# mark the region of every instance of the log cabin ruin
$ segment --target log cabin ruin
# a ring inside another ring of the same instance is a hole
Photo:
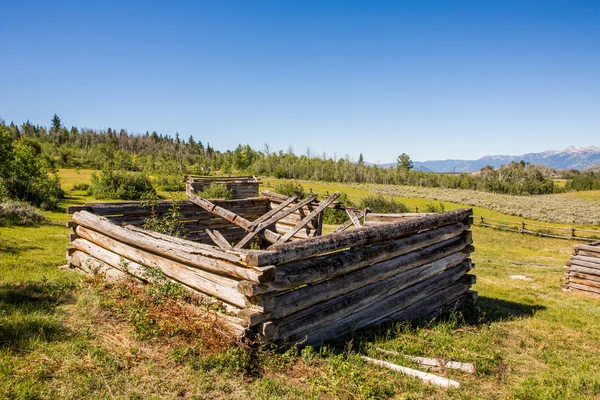
[[[582,293],[593,297],[600,298],[600,240],[589,244],[585,244],[574,246],[574,250],[565,268],[564,283],[563,287],[566,291]]]
[[[67,208],[73,219],[66,224],[73,230],[66,256],[70,266],[88,274],[103,274],[106,279],[138,278],[143,281],[147,268],[159,269],[165,276],[191,290],[221,303],[224,312],[216,313],[235,336],[260,337],[264,342],[318,344],[365,327],[390,321],[419,319],[437,315],[476,299],[476,292],[469,290],[476,278],[468,272],[474,267],[469,257],[473,249],[470,228],[471,209],[461,209],[439,214],[376,214],[348,209],[350,221],[323,235],[323,213],[326,208],[345,208],[336,201],[337,193],[320,202],[314,194],[303,200],[264,191],[263,196],[230,200],[204,199],[189,191],[190,199],[178,204],[181,226],[185,228],[185,238],[174,237],[143,229],[144,222],[151,212],[139,202],[89,204]],[[155,214],[166,213],[174,205],[169,201],[161,201],[154,209]]]

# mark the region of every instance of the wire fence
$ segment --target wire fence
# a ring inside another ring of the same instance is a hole
[[[472,218],[474,226],[487,227],[499,230],[516,232],[524,234],[561,239],[570,240],[590,241],[591,242],[600,240],[600,230],[595,230],[572,227],[559,227],[532,223],[528,223],[524,221],[512,221],[497,219],[474,215]]]

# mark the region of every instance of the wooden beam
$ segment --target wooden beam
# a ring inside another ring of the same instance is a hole
[[[219,247],[223,249],[228,250],[232,249],[232,247],[227,241],[223,235],[217,230],[205,229],[205,231],[209,236]]]
[[[364,356],[361,356],[361,359],[373,364],[384,367],[403,374],[415,377],[427,383],[429,383],[446,388],[452,387],[457,388],[461,385],[456,381],[445,378],[432,374],[409,368],[401,366],[391,363],[385,361],[379,360]]]
[[[250,226],[251,230],[234,248],[243,248],[254,236],[258,234],[264,230],[270,225],[278,221],[287,216],[300,209],[311,202],[316,198],[316,195],[312,195],[289,208],[285,210],[282,209],[277,213],[266,219],[257,226]]]
[[[336,192],[327,199],[328,200],[323,201],[303,219],[297,224],[289,231],[276,242],[276,244],[280,244],[284,243],[290,239],[293,235],[301,229],[313,219],[321,212],[332,203],[340,196],[340,192]]]
[[[297,196],[292,196],[282,203],[276,207],[272,209],[260,217],[250,223],[249,227],[252,227],[257,225],[265,221],[282,210],[290,204],[297,200]]]
[[[357,217],[354,212],[354,210],[347,208],[346,211],[352,223],[357,228],[361,228],[362,226],[360,223],[360,217]]]
[[[273,265],[305,258],[348,247],[358,247],[415,233],[461,222],[466,222],[472,213],[472,209],[459,209],[450,212],[396,222],[374,227],[369,227],[317,237],[300,241],[289,242],[272,246],[272,251],[250,252],[245,256],[245,262],[249,265],[255,266],[264,265]]]
[[[209,246],[212,250],[200,248],[193,241],[189,246],[159,239],[117,226],[106,219],[86,211],[74,213],[72,219],[80,225],[94,230],[116,240],[142,249],[146,249],[156,254],[199,268],[209,271],[259,283],[272,280],[274,277],[275,267],[268,267],[264,270],[257,268],[248,268],[244,266],[226,261],[221,259],[222,250]]]
[[[190,199],[193,203],[198,205],[208,211],[248,231],[251,230],[250,226],[251,222],[237,214],[232,212],[209,201],[194,194],[190,194]],[[263,236],[268,242],[275,243],[282,236],[265,228]]]
[[[351,218],[349,221],[347,221],[335,229],[332,233],[333,234],[345,231],[347,229],[354,224],[354,222]],[[359,220],[364,217],[366,216],[366,210],[361,210],[355,217]],[[351,209],[346,209],[347,213]]]

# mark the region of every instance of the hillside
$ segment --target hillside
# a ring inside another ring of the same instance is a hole
[[[600,163],[593,165],[584,169],[584,171],[599,172],[600,172]]]

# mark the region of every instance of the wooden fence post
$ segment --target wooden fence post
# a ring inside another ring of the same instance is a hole
[[[571,227],[571,237],[575,237],[576,236],[575,233],[576,230],[575,227]]]

